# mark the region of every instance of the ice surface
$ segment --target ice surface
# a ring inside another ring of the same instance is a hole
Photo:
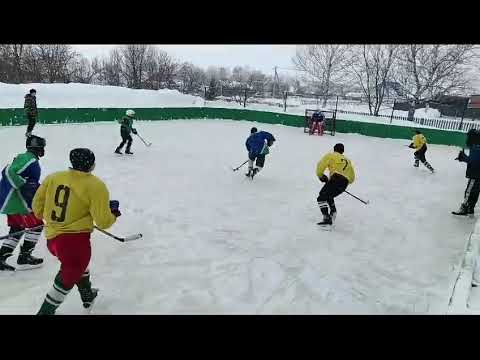
[[[427,158],[437,171],[433,176],[425,167],[414,168],[412,151],[404,146],[410,141],[375,138],[351,134],[308,136],[299,128],[238,121],[210,120],[137,122],[137,131],[154,144],[148,149],[135,137],[132,157],[114,155],[113,151],[120,141],[118,123],[54,125],[37,125],[36,133],[47,138],[46,156],[42,160],[43,175],[68,167],[68,152],[73,146],[90,147],[96,153],[97,163],[95,173],[107,183],[113,199],[119,199],[123,215],[109,231],[122,236],[140,232],[145,236],[136,242],[120,243],[97,232],[93,234],[92,282],[102,290],[92,314],[328,314],[336,313],[407,314],[429,312],[448,301],[454,266],[461,260],[465,240],[473,226],[473,220],[453,217],[449,211],[458,208],[465,187],[464,166],[454,160],[459,150],[451,146],[429,145]],[[371,201],[367,207],[344,193],[337,198],[338,215],[333,232],[322,231],[316,224],[321,217],[316,200],[321,185],[314,173],[317,160],[337,142],[345,143],[346,153],[356,167],[357,181],[347,190]],[[31,314],[37,311],[51,285],[60,263],[48,252],[43,238],[34,254],[45,258],[44,268],[12,274],[1,274],[0,314]],[[245,167],[235,173],[231,170],[246,159],[245,140],[252,126],[272,132],[277,139],[264,168],[252,182],[244,176]],[[24,127],[2,127],[0,131],[0,163],[2,167],[24,148]],[[80,314],[83,310],[75,288],[59,310],[58,314]],[[0,233],[7,233],[6,218],[2,216]]]

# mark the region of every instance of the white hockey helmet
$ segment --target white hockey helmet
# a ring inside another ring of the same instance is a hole
[[[135,112],[132,110],[130,109],[126,111],[126,115],[131,117],[135,116]]]

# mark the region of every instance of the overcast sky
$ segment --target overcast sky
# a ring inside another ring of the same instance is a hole
[[[223,66],[232,68],[237,65],[246,66],[263,71],[264,73],[271,74],[275,65],[284,68],[292,68],[291,58],[295,55],[296,45],[155,45],[180,61],[187,61],[204,68],[210,65]],[[73,45],[74,49],[87,57],[92,58],[96,56],[106,56],[115,45]],[[279,69],[279,73],[290,71]]]
[[[279,75],[286,74],[294,75],[293,67],[291,59],[295,55],[296,45],[195,45],[155,45],[169,54],[173,57],[182,62],[187,61],[206,69],[209,65],[229,67],[231,70],[235,65],[246,66],[273,75],[275,66],[279,67],[278,71]],[[73,45],[74,49],[88,58],[107,56],[110,50],[118,45]],[[472,83],[480,94],[480,80],[477,75],[472,77],[476,79]]]

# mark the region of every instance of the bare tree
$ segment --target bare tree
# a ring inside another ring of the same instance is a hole
[[[37,82],[43,82],[46,77],[44,74],[42,63],[35,50],[33,45],[28,47],[24,50],[25,54],[23,63],[24,81]]]
[[[220,68],[216,66],[208,66],[206,70],[205,71],[206,81],[209,82],[213,79],[218,80],[220,77]]]
[[[171,88],[174,84],[174,78],[177,71],[180,66],[178,62],[164,51],[159,51],[159,79],[160,87],[164,87]]]
[[[221,67],[219,67],[218,72],[218,76],[219,80],[223,82],[228,81],[231,75],[229,68]]]
[[[137,89],[141,88],[145,73],[145,68],[147,57],[152,56],[151,53],[154,51],[150,45],[130,45],[124,46],[120,48],[120,52],[122,56],[123,70],[123,74],[126,80],[128,87]]]
[[[237,83],[242,84],[246,83],[249,71],[249,67],[235,66],[232,71],[231,78],[232,81]]]
[[[386,88],[386,84],[390,77],[392,68],[396,55],[398,49],[398,45],[359,45],[352,48],[350,55],[352,60],[349,66],[353,78],[357,85],[361,88],[368,103],[370,115],[378,116],[380,108],[384,100]]]
[[[115,48],[110,51],[108,59],[103,60],[101,64],[101,72],[99,78],[99,82],[105,85],[116,86],[123,86],[122,67],[122,57],[120,53],[119,49]]]
[[[68,67],[71,61],[80,55],[73,51],[71,45],[59,45],[33,45],[32,54],[34,58],[38,59],[42,74],[46,81],[52,83],[58,81],[64,81],[68,74]]]
[[[31,46],[22,44],[9,44],[5,45],[0,45],[0,62],[4,65],[1,71],[3,80],[14,83],[19,83],[23,82],[25,77],[24,64],[26,55],[28,51]]]
[[[477,56],[475,46],[471,45],[443,45],[439,44],[431,45],[412,44],[401,46],[398,52],[397,59],[397,64],[393,77],[400,86],[402,96],[407,100],[411,100],[414,106],[425,100],[431,100],[439,96],[457,93],[465,93],[469,88],[470,79],[468,75],[469,67],[474,61]]]
[[[253,70],[246,74],[247,75],[246,82],[247,88],[253,89],[255,93],[264,93],[265,91],[265,87],[268,85],[269,81],[265,74],[260,71],[256,70]]]
[[[201,91],[201,87],[206,83],[206,77],[204,71],[200,68],[190,63],[186,62],[187,63],[183,63],[178,72],[178,76],[182,84],[181,91],[185,93],[193,93]]]
[[[159,61],[158,57],[159,57],[157,49],[153,48],[148,48],[145,57],[144,67],[145,73],[145,78],[142,82],[144,88],[158,90],[160,86],[159,81]]]
[[[0,47],[0,81],[3,82],[10,82],[12,77],[13,69],[13,68],[9,54],[9,49],[7,48],[11,45],[5,45],[1,44]]]
[[[152,47],[148,49],[145,62],[145,70],[146,78],[144,84],[145,87],[151,89],[169,88],[173,86],[175,73],[178,67],[178,63],[164,51]]]
[[[69,69],[69,81],[80,83],[84,83],[88,84],[93,83],[94,77],[100,74],[101,70],[100,64],[100,60],[97,58],[95,58],[91,61],[84,57],[81,57],[71,62]]]
[[[305,92],[305,88],[304,84],[302,84],[301,80],[298,78],[294,78],[292,82],[292,86],[294,94],[295,93],[300,93]]]
[[[292,60],[297,69],[305,73],[307,78],[310,78],[317,82],[319,90],[323,93],[323,106],[326,106],[327,100],[331,90],[332,83],[340,83],[345,79],[346,73],[346,69],[349,64],[348,58],[349,46],[343,45],[328,44],[326,45],[308,45],[298,46],[295,57]]]

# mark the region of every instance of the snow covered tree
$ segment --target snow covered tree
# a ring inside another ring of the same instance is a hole
[[[469,85],[470,79],[468,75],[470,67],[477,56],[476,46],[467,44],[453,45],[436,44],[432,45],[413,44],[400,46],[397,55],[397,62],[393,76],[394,80],[399,84],[401,93],[405,100],[411,101],[413,106],[425,101],[431,100],[443,95],[458,94],[463,94],[469,90]]]
[[[182,85],[180,90],[185,93],[197,93],[201,91],[202,87],[205,82],[205,75],[204,71],[200,68],[190,63],[187,62],[183,63],[178,72],[177,75]]]
[[[218,95],[218,83],[217,79],[213,76],[214,77],[211,77],[208,89],[206,95],[206,100],[211,100],[209,101],[215,100],[215,99]]]

